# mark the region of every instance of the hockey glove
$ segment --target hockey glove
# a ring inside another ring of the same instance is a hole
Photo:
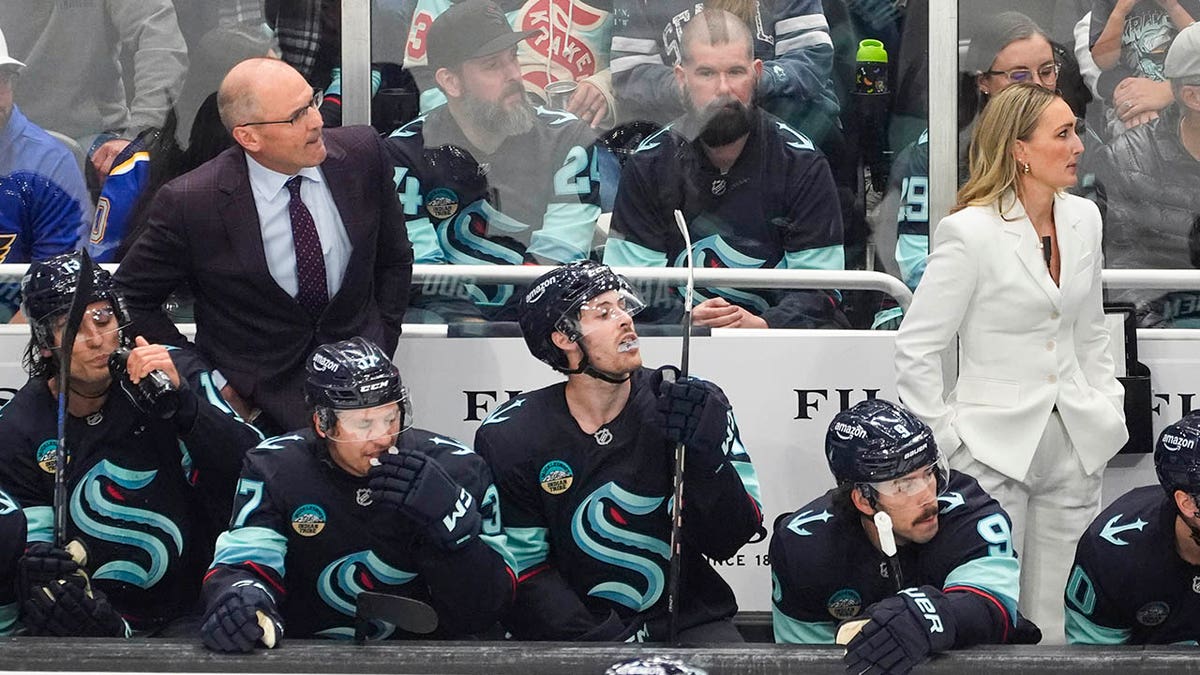
[[[678,377],[679,370],[671,366],[665,366],[656,370],[651,383],[657,394],[656,408],[658,417],[666,436],[672,441],[686,445],[689,451],[689,464],[706,472],[715,472],[725,459],[723,446],[729,423],[728,405],[712,385],[697,378]]]
[[[67,550],[55,547],[47,542],[34,542],[29,544],[24,553],[18,561],[18,576],[21,594],[25,594],[56,581],[65,579],[82,571],[80,565]]]
[[[877,674],[892,673],[903,675],[928,658],[930,654],[946,651],[953,647],[955,639],[955,626],[945,596],[931,585],[918,588],[909,588],[870,606],[864,613],[869,620],[858,634],[849,642],[844,659],[848,672]]]
[[[368,472],[369,484],[373,497],[383,504],[395,509],[424,532],[437,545],[446,550],[455,550],[463,546],[480,531],[481,519],[472,496],[454,481],[438,463],[423,453],[415,450],[398,450],[394,447],[372,462],[373,466]]]
[[[60,580],[32,589],[22,606],[24,622],[31,635],[42,636],[85,637],[128,637],[130,633],[126,622],[111,606],[102,592],[90,588],[84,575],[80,573],[71,576],[66,580]]]
[[[252,651],[259,640],[268,648],[273,648],[283,636],[283,626],[273,598],[259,582],[244,580],[238,582],[214,601],[207,612],[201,627],[201,640],[206,647],[215,651],[227,653]]]

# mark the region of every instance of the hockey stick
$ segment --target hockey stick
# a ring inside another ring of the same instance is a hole
[[[369,621],[375,619],[391,623],[401,630],[410,633],[424,635],[432,633],[438,628],[439,620],[435,609],[427,603],[412,598],[376,592],[365,591],[358,594],[356,602],[355,627],[355,642],[362,645],[366,640]]]
[[[668,607],[668,637],[671,644],[677,643],[678,637],[679,590],[681,571],[683,476],[684,472],[686,449],[685,445],[681,442],[676,444],[674,461],[673,494],[671,511],[670,556],[667,603]],[[682,377],[688,377],[689,367],[692,308],[694,297],[694,277],[692,245],[686,221],[680,210],[674,210],[675,221],[684,240],[688,275],[684,298],[684,313],[682,321],[683,334],[680,371]]]
[[[80,251],[80,267],[59,346],[59,366],[56,383],[58,387],[57,432],[57,445],[55,451],[55,470],[53,494],[53,534],[55,547],[62,548],[66,545],[67,511],[66,474],[68,458],[65,429],[70,386],[70,367],[74,344],[86,308],[93,291],[93,261],[85,249]]]

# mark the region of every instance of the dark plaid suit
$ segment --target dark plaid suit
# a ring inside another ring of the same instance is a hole
[[[262,408],[268,429],[290,430],[310,424],[302,392],[305,362],[316,345],[360,335],[378,343],[388,354],[394,352],[407,303],[413,258],[404,220],[394,189],[391,163],[383,153],[381,141],[369,126],[324,130],[327,158],[320,166],[346,229],[352,248],[342,285],[315,324],[298,302],[276,284],[268,269],[244,152],[240,147],[231,148],[200,167],[167,183],[155,197],[144,232],[125,257],[115,277],[133,316],[135,330],[152,342],[184,346],[188,344],[161,307],[175,289],[189,283],[195,297],[196,347],[248,402]]]

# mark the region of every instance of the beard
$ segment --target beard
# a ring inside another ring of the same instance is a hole
[[[752,105],[748,105],[733,97],[725,96],[713,100],[702,108],[697,109],[688,101],[689,114],[699,131],[698,136],[703,143],[710,147],[720,147],[736,141],[749,133],[756,115],[756,108]]]
[[[531,130],[534,122],[534,111],[524,98],[524,89],[520,83],[516,83],[511,87],[505,90],[503,99],[517,92],[523,96],[518,103],[510,108],[503,102],[493,102],[482,99],[469,92],[465,93],[461,109],[468,123],[486,134],[508,137],[525,133]]]

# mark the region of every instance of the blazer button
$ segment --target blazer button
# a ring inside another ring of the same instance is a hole
[[[1046,377],[1047,382],[1053,384],[1057,382],[1057,376],[1052,374]]]
[[[1046,347],[1047,351],[1052,351],[1054,350],[1056,345],[1054,340],[1050,340],[1046,343]]]
[[[1061,314],[1057,311],[1053,311],[1050,316],[1051,318],[1056,320],[1060,318]]]

